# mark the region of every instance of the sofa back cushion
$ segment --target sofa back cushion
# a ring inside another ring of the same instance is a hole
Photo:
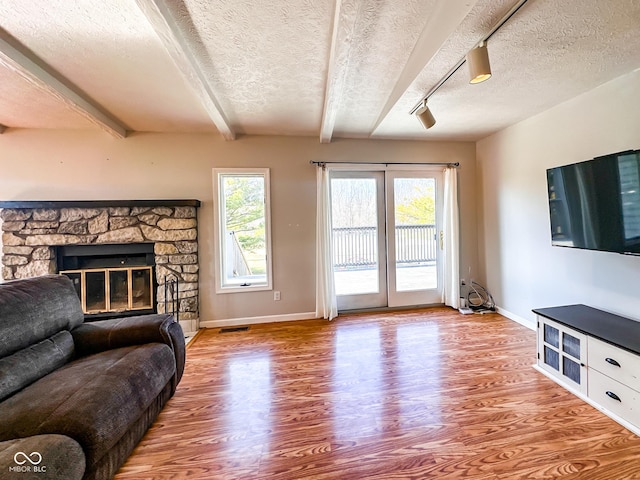
[[[48,275],[46,276],[9,281],[0,285],[0,342],[0,358],[4,357],[49,338],[63,330],[70,330],[83,322],[84,317],[79,299],[70,279],[62,275]]]
[[[60,332],[45,340],[20,350],[13,354],[0,359],[0,401],[64,365],[74,356],[74,343],[71,333],[65,330]]]

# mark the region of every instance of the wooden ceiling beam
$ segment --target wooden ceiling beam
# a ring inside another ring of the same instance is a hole
[[[399,76],[393,89],[386,101],[379,114],[371,134],[376,131],[395,105],[418,77],[449,37],[459,26],[470,12],[476,2],[465,0],[438,0],[436,5],[413,49],[402,71]]]
[[[343,3],[353,0],[336,0],[332,28],[332,36],[326,82],[320,134],[320,143],[330,143],[331,141],[340,104],[340,98],[344,91],[349,57],[351,46],[352,33],[357,19],[357,14],[347,18],[345,11],[358,12],[357,8],[345,9]]]
[[[0,64],[21,77],[32,86],[59,100],[69,109],[105,131],[118,138],[125,138],[127,134],[127,128],[92,101],[70,85],[65,78],[49,71],[45,63],[26,55],[4,39],[0,38]]]
[[[173,61],[189,85],[197,95],[203,107],[223,137],[227,140],[235,140],[235,134],[229,122],[214,93],[214,89],[207,76],[200,66],[192,50],[189,46],[189,39],[185,37],[179,28],[176,19],[165,1],[161,0],[136,0],[136,3],[158,36]]]

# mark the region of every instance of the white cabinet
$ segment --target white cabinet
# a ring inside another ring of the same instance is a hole
[[[538,365],[544,370],[583,394],[587,394],[587,373],[586,369],[587,349],[587,340],[586,336],[549,319],[540,319],[538,323]]]
[[[590,369],[596,370],[609,377],[640,392],[640,356],[636,354],[623,350],[615,346],[592,337],[588,337],[588,364]]]
[[[536,368],[635,433],[640,435],[640,322],[624,318],[582,305],[567,306],[533,310],[538,314],[537,357]]]

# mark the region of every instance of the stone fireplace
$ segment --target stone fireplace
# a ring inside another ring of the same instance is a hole
[[[83,263],[94,278],[103,276],[107,285],[111,276],[114,280],[123,279],[128,275],[131,283],[144,284],[149,281],[154,291],[149,292],[154,301],[144,313],[150,310],[165,313],[165,298],[168,283],[177,279],[178,289],[172,308],[177,309],[179,320],[185,332],[197,331],[199,312],[199,269],[197,235],[197,212],[200,202],[196,200],[139,200],[135,201],[63,201],[55,202],[27,201],[0,202],[2,225],[2,275],[5,280],[65,272],[79,285],[86,280],[86,273],[73,274],[83,271],[71,260],[62,258],[64,252],[78,253],[86,245],[101,250],[99,246],[112,247],[119,251],[129,245],[135,250],[146,250],[147,270],[152,269],[148,279],[143,267],[127,253],[124,257],[108,256],[115,265],[106,264],[98,268],[95,263]],[[135,313],[135,303],[129,298],[129,305]],[[118,302],[122,303],[122,298],[112,295]],[[149,301],[144,295],[141,301]]]

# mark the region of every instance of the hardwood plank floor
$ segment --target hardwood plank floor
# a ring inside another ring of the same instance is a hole
[[[117,476],[117,480],[145,479],[385,479],[452,479],[505,480],[522,479],[605,480],[640,479],[640,439],[532,368],[535,357],[535,333],[497,314],[463,316],[448,307],[388,313],[342,315],[332,323],[318,320],[252,326],[247,332],[219,333],[219,329],[204,330],[188,348],[185,374],[175,394]]]

